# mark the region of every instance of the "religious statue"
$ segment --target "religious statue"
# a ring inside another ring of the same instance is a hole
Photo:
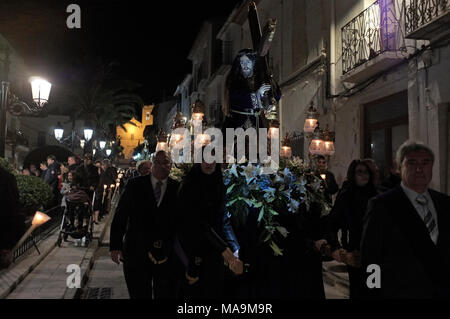
[[[250,49],[243,49],[238,54],[233,63],[231,71],[226,80],[226,86],[223,104],[223,110],[226,116],[224,128],[242,128],[246,129],[250,127],[259,128],[269,127],[267,126],[265,114],[273,110],[274,104],[281,98],[281,92],[277,84],[267,75],[264,64],[264,59],[259,55],[257,51]]]

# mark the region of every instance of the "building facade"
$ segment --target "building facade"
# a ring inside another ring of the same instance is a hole
[[[147,126],[153,126],[153,113],[154,105],[148,105],[142,107],[142,118],[141,122],[134,118],[131,121],[131,123],[124,124],[125,130],[119,126],[116,129],[116,138],[120,140],[121,145],[123,148],[123,152],[125,159],[131,159],[133,156],[133,152],[136,147],[141,144],[145,140],[144,135],[144,131]]]
[[[275,79],[282,89],[282,98],[279,104],[279,114],[282,136],[287,132],[295,133],[302,145],[301,150],[293,152],[307,159],[310,140],[302,134],[306,111],[312,103],[320,113],[319,121],[321,129],[327,126],[335,133],[336,154],[330,158],[329,167],[336,175],[339,185],[345,179],[347,168],[353,159],[370,157],[376,161],[383,175],[392,167],[397,147],[409,138],[428,144],[436,155],[432,184],[432,188],[448,193],[450,189],[449,144],[449,116],[450,90],[448,86],[450,73],[448,21],[450,14],[449,1],[413,0],[322,0],[316,1],[302,0],[256,1],[260,22],[264,25],[268,18],[277,18],[277,29],[270,51],[268,61]],[[205,23],[194,44],[190,57],[193,62],[193,89],[191,94],[197,94],[209,108],[223,96],[223,87],[232,59],[240,49],[253,47],[247,17],[249,3],[244,1],[236,7],[219,30],[216,37],[220,42],[211,41],[212,29],[211,24]],[[222,46],[222,61],[226,61],[224,53],[229,52],[228,64],[223,62],[219,72],[203,72],[202,61],[211,69],[212,61],[207,59],[218,49],[213,44]]]

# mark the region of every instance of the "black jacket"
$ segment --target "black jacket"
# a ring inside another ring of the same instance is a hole
[[[131,259],[132,261],[141,262],[143,258],[148,260],[148,250],[158,261],[173,255],[173,244],[175,233],[175,227],[177,208],[177,192],[179,187],[179,183],[169,178],[166,190],[163,198],[158,208],[154,195],[151,180],[151,175],[134,178],[129,181],[120,199],[111,225],[110,240],[110,250],[122,250],[125,259]]]
[[[193,273],[199,264],[195,262],[195,258],[203,258],[209,255],[220,255],[228,246],[233,252],[239,249],[230,221],[230,216],[226,209],[226,191],[224,185],[219,185],[214,178],[211,178],[204,174],[196,172],[195,176],[188,176],[180,189],[179,201],[184,204],[180,214],[179,235],[180,243],[185,251],[189,260],[189,268]],[[193,170],[198,170],[199,167],[194,167]],[[221,170],[218,165],[216,170]]]
[[[7,250],[12,249],[21,236],[25,231],[25,218],[20,212],[19,193],[15,177],[0,166],[0,197],[2,201],[2,206],[0,210],[0,249],[5,249]]]
[[[450,197],[444,194],[429,189],[438,217],[439,238],[436,246],[431,239],[425,224],[401,187],[397,187],[376,197],[370,202],[365,221],[361,250],[361,260],[363,269],[372,264],[378,264],[381,269],[381,289],[366,289],[365,296],[371,298],[450,298],[450,280],[448,275],[450,271]]]
[[[359,187],[348,184],[342,190],[337,197],[333,207],[330,213],[325,219],[327,239],[333,250],[334,250],[340,247],[337,236],[337,232],[341,230],[343,235],[342,242],[342,247],[348,251],[359,250],[363,228],[363,219],[367,209],[367,205],[370,199],[374,197],[378,194],[375,187],[368,185],[364,187]]]
[[[48,166],[48,168],[43,176],[44,181],[48,184],[49,184],[53,191],[56,192],[58,187],[58,167],[56,163],[56,162]]]
[[[91,164],[87,166],[86,166],[82,164],[76,168],[76,175],[79,182],[80,186],[87,189],[91,187],[91,186],[96,187],[99,185],[100,176],[99,176],[97,167],[95,165]],[[114,183],[115,185],[115,180]],[[110,185],[109,183],[108,186]]]

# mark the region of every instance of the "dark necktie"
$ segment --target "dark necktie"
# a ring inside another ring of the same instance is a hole
[[[435,221],[431,212],[428,206],[428,199],[423,195],[418,195],[416,199],[417,203],[418,203],[422,206],[423,210],[425,213],[424,222],[430,234],[431,235],[432,235],[436,228],[436,221]]]
[[[156,186],[154,192],[156,203],[157,206],[158,204],[161,196],[162,184],[164,184],[160,181],[159,180],[156,184]]]

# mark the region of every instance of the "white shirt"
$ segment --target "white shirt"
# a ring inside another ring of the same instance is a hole
[[[158,208],[163,198],[167,187],[168,179],[168,178],[165,179],[160,182],[162,182],[161,189],[161,193],[159,201],[157,204]],[[150,175],[151,176],[151,180],[153,189],[154,191],[159,180],[152,175]]]
[[[407,196],[418,213],[422,220],[424,220],[426,215],[427,211],[425,211],[423,206],[416,201],[416,198],[420,195],[426,196],[427,202],[427,209],[431,212],[436,224],[435,230],[430,234],[431,238],[436,245],[439,237],[437,212],[434,205],[432,198],[428,191],[422,194],[420,194],[411,189],[407,187],[401,181],[401,186],[403,190]]]

